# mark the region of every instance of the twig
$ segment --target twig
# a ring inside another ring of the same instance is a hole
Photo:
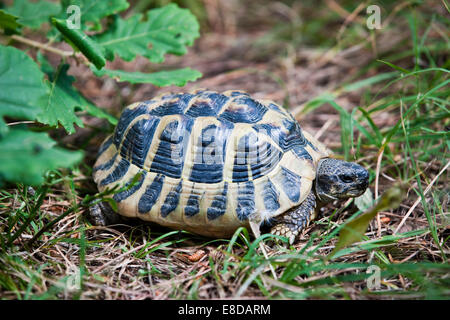
[[[32,239],[27,242],[27,246],[31,247],[34,242],[45,232],[58,222],[68,215],[69,214],[77,210],[79,208],[76,206],[67,210],[59,216],[44,226],[34,235]]]
[[[259,228],[259,224],[253,221],[250,221],[250,226],[255,238],[258,238],[260,235]],[[263,242],[261,242],[260,241],[259,246],[266,260],[269,261],[269,258]],[[274,268],[270,262],[269,263],[269,267],[271,271],[274,278],[275,279],[277,279],[277,276],[275,271]]]
[[[347,27],[350,23],[356,20],[357,21],[359,20],[360,24],[362,21],[362,19],[358,17],[358,15],[363,9],[367,5],[363,2],[358,5],[358,7],[346,16],[344,22],[340,28],[338,32],[337,39],[340,39]],[[340,6],[334,1],[327,1],[329,6],[332,2],[334,2],[333,6]]]
[[[420,195],[413,205],[405,215],[400,223],[394,231],[393,234],[396,234],[403,225],[412,212],[420,202],[421,201],[421,197]],[[449,167],[450,163],[450,160],[444,167],[433,179],[424,191],[423,196],[425,196],[429,191],[440,175]]]
[[[260,277],[266,280],[270,285],[278,287],[282,289],[290,291],[296,293],[300,294],[304,294],[305,292],[305,290],[303,288],[293,285],[288,284],[271,278],[264,275],[261,275]]]
[[[318,140],[322,135],[335,121],[335,119],[334,118],[330,118],[330,120],[329,118],[315,135],[314,138]]]
[[[78,52],[71,51],[67,51],[59,49],[49,46],[49,43],[45,44],[16,35],[14,35],[10,37],[15,40],[31,46],[57,54],[63,57],[64,58],[69,57],[73,57],[78,63],[80,62],[88,66],[90,66],[90,62],[89,61],[82,53]]]
[[[235,299],[239,299],[240,296],[246,291],[248,287],[256,278],[256,277],[262,273],[266,265],[262,264],[257,268],[255,270],[247,279],[242,285],[234,297]]]
[[[381,162],[383,155],[385,147],[385,138],[382,143],[382,146],[380,150],[378,155],[376,168],[375,183],[375,199],[378,199],[379,181],[380,172]],[[381,237],[381,221],[379,213],[377,213],[377,220],[378,234],[377,232],[378,237]]]
[[[61,50],[33,40],[28,39],[18,35],[12,35],[11,38],[15,40],[26,44],[40,49],[55,53],[64,57],[74,56],[75,52],[71,51],[67,51]]]
[[[97,274],[105,268],[113,263],[118,261],[124,257],[139,250],[143,248],[147,245],[147,243],[143,243],[143,244],[136,247],[124,253],[113,259],[112,259],[98,268],[93,271],[93,274]]]
[[[7,126],[10,126],[22,124],[33,124],[36,122],[34,121],[16,121],[18,122],[13,122],[7,123]]]

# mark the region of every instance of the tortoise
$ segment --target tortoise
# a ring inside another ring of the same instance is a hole
[[[133,103],[124,109],[113,134],[107,137],[100,147],[93,171],[93,178],[100,192],[119,184],[123,188],[112,196],[117,203],[118,215],[105,202],[92,206],[90,212],[94,223],[103,225],[113,223],[118,216],[135,217],[175,229],[181,229],[209,237],[229,237],[241,226],[250,227],[256,233],[254,226],[268,226],[271,233],[287,237],[291,244],[315,215],[318,205],[338,199],[356,197],[364,193],[368,185],[368,171],[358,164],[332,158],[329,150],[309,133],[302,130],[299,124],[289,112],[272,101],[252,98],[247,92],[232,90],[221,93],[204,89],[200,89],[187,93],[167,93],[146,101]]]

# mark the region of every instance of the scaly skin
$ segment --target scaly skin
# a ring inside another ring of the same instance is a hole
[[[107,202],[100,202],[89,207],[88,218],[93,225],[100,226],[106,226],[119,223],[122,221],[122,217],[117,213],[113,210]]]
[[[290,244],[293,244],[302,229],[306,227],[311,219],[316,208],[316,196],[312,191],[303,202],[301,205],[286,213],[276,218],[275,222],[275,226],[272,227],[271,234],[283,236],[288,238]]]

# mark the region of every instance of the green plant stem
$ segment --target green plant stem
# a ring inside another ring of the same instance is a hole
[[[74,56],[76,52],[70,51],[66,51],[55,48],[47,45],[48,44],[43,44],[39,42],[32,40],[26,38],[18,35],[12,35],[11,38],[15,40],[34,47],[54,53],[60,55],[64,57]]]
[[[43,227],[34,235],[32,239],[31,239],[27,242],[27,246],[31,247],[32,244],[46,231],[58,222],[69,214],[75,211],[78,207],[79,206],[76,206],[72,207],[56,218],[47,224]]]
[[[6,246],[10,246],[13,242],[15,240],[19,237],[32,221],[34,219],[38,212],[48,191],[49,187],[45,186],[41,192],[41,193],[32,211],[26,220],[22,225],[14,234],[9,240]]]

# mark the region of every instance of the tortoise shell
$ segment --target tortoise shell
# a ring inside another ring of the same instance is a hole
[[[311,191],[318,161],[329,155],[326,147],[300,128],[299,124],[289,112],[271,101],[252,98],[248,93],[234,90],[221,93],[204,90],[199,90],[189,93],[166,94],[147,101],[134,103],[124,110],[113,134],[105,139],[100,148],[94,168],[94,179],[100,191],[118,185],[129,186],[136,174],[141,173],[136,183],[113,196],[118,205],[119,213],[124,216],[136,217],[176,229],[182,229],[207,236],[220,237],[229,236],[240,226],[248,226],[248,220],[256,215],[259,220],[267,220],[299,205]]]

